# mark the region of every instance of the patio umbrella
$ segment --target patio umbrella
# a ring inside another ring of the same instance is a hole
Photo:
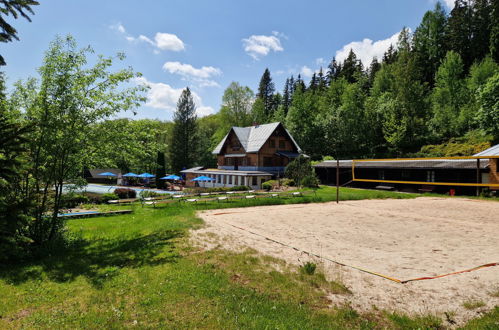
[[[169,175],[161,178],[159,179],[170,180],[179,180],[182,178],[176,175]]]
[[[136,177],[145,178],[151,178],[155,177],[155,175],[148,173],[143,173],[139,175]]]
[[[215,179],[205,176],[200,176],[190,181],[212,181]]]
[[[97,174],[100,176],[109,176],[114,177],[117,175],[111,172],[104,172],[102,173]]]
[[[138,177],[138,175],[134,173],[130,172],[131,173],[124,174],[123,177]]]

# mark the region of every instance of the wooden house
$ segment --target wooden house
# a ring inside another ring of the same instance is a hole
[[[300,155],[302,151],[291,135],[280,122],[246,127],[232,127],[212,152],[217,158],[217,169],[194,168],[182,171],[186,176],[186,186],[192,186],[196,183],[190,181],[195,177],[203,175],[213,178],[213,182],[208,182],[200,185],[211,187],[228,187],[240,185],[245,185],[257,190],[261,183],[274,177],[283,175],[285,167],[294,159]]]

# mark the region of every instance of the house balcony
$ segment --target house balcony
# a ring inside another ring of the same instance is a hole
[[[248,166],[238,166],[237,170],[240,171],[258,171],[267,172],[276,175],[283,175],[284,173],[285,168],[284,166],[276,167],[268,167]],[[229,170],[235,170],[235,166],[218,166],[218,169]]]

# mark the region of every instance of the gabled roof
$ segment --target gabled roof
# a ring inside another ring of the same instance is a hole
[[[474,155],[475,156],[499,156],[499,144],[492,146],[492,147]]]
[[[247,153],[258,152],[265,143],[280,124],[279,122],[273,123],[253,126],[247,127],[232,127],[228,134],[226,135],[213,151],[213,154],[218,154],[221,152],[224,145],[229,135],[232,131],[236,134],[242,146]],[[285,129],[286,132],[297,149],[300,154],[301,150],[296,142],[289,132]]]

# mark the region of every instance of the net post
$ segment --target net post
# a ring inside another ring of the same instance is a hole
[[[336,199],[337,205],[339,202],[339,159],[337,159],[336,176]]]
[[[480,172],[480,160],[478,157],[476,160],[476,183],[481,183]],[[478,185],[476,188],[476,195],[477,197],[480,195],[480,191],[481,189]]]

